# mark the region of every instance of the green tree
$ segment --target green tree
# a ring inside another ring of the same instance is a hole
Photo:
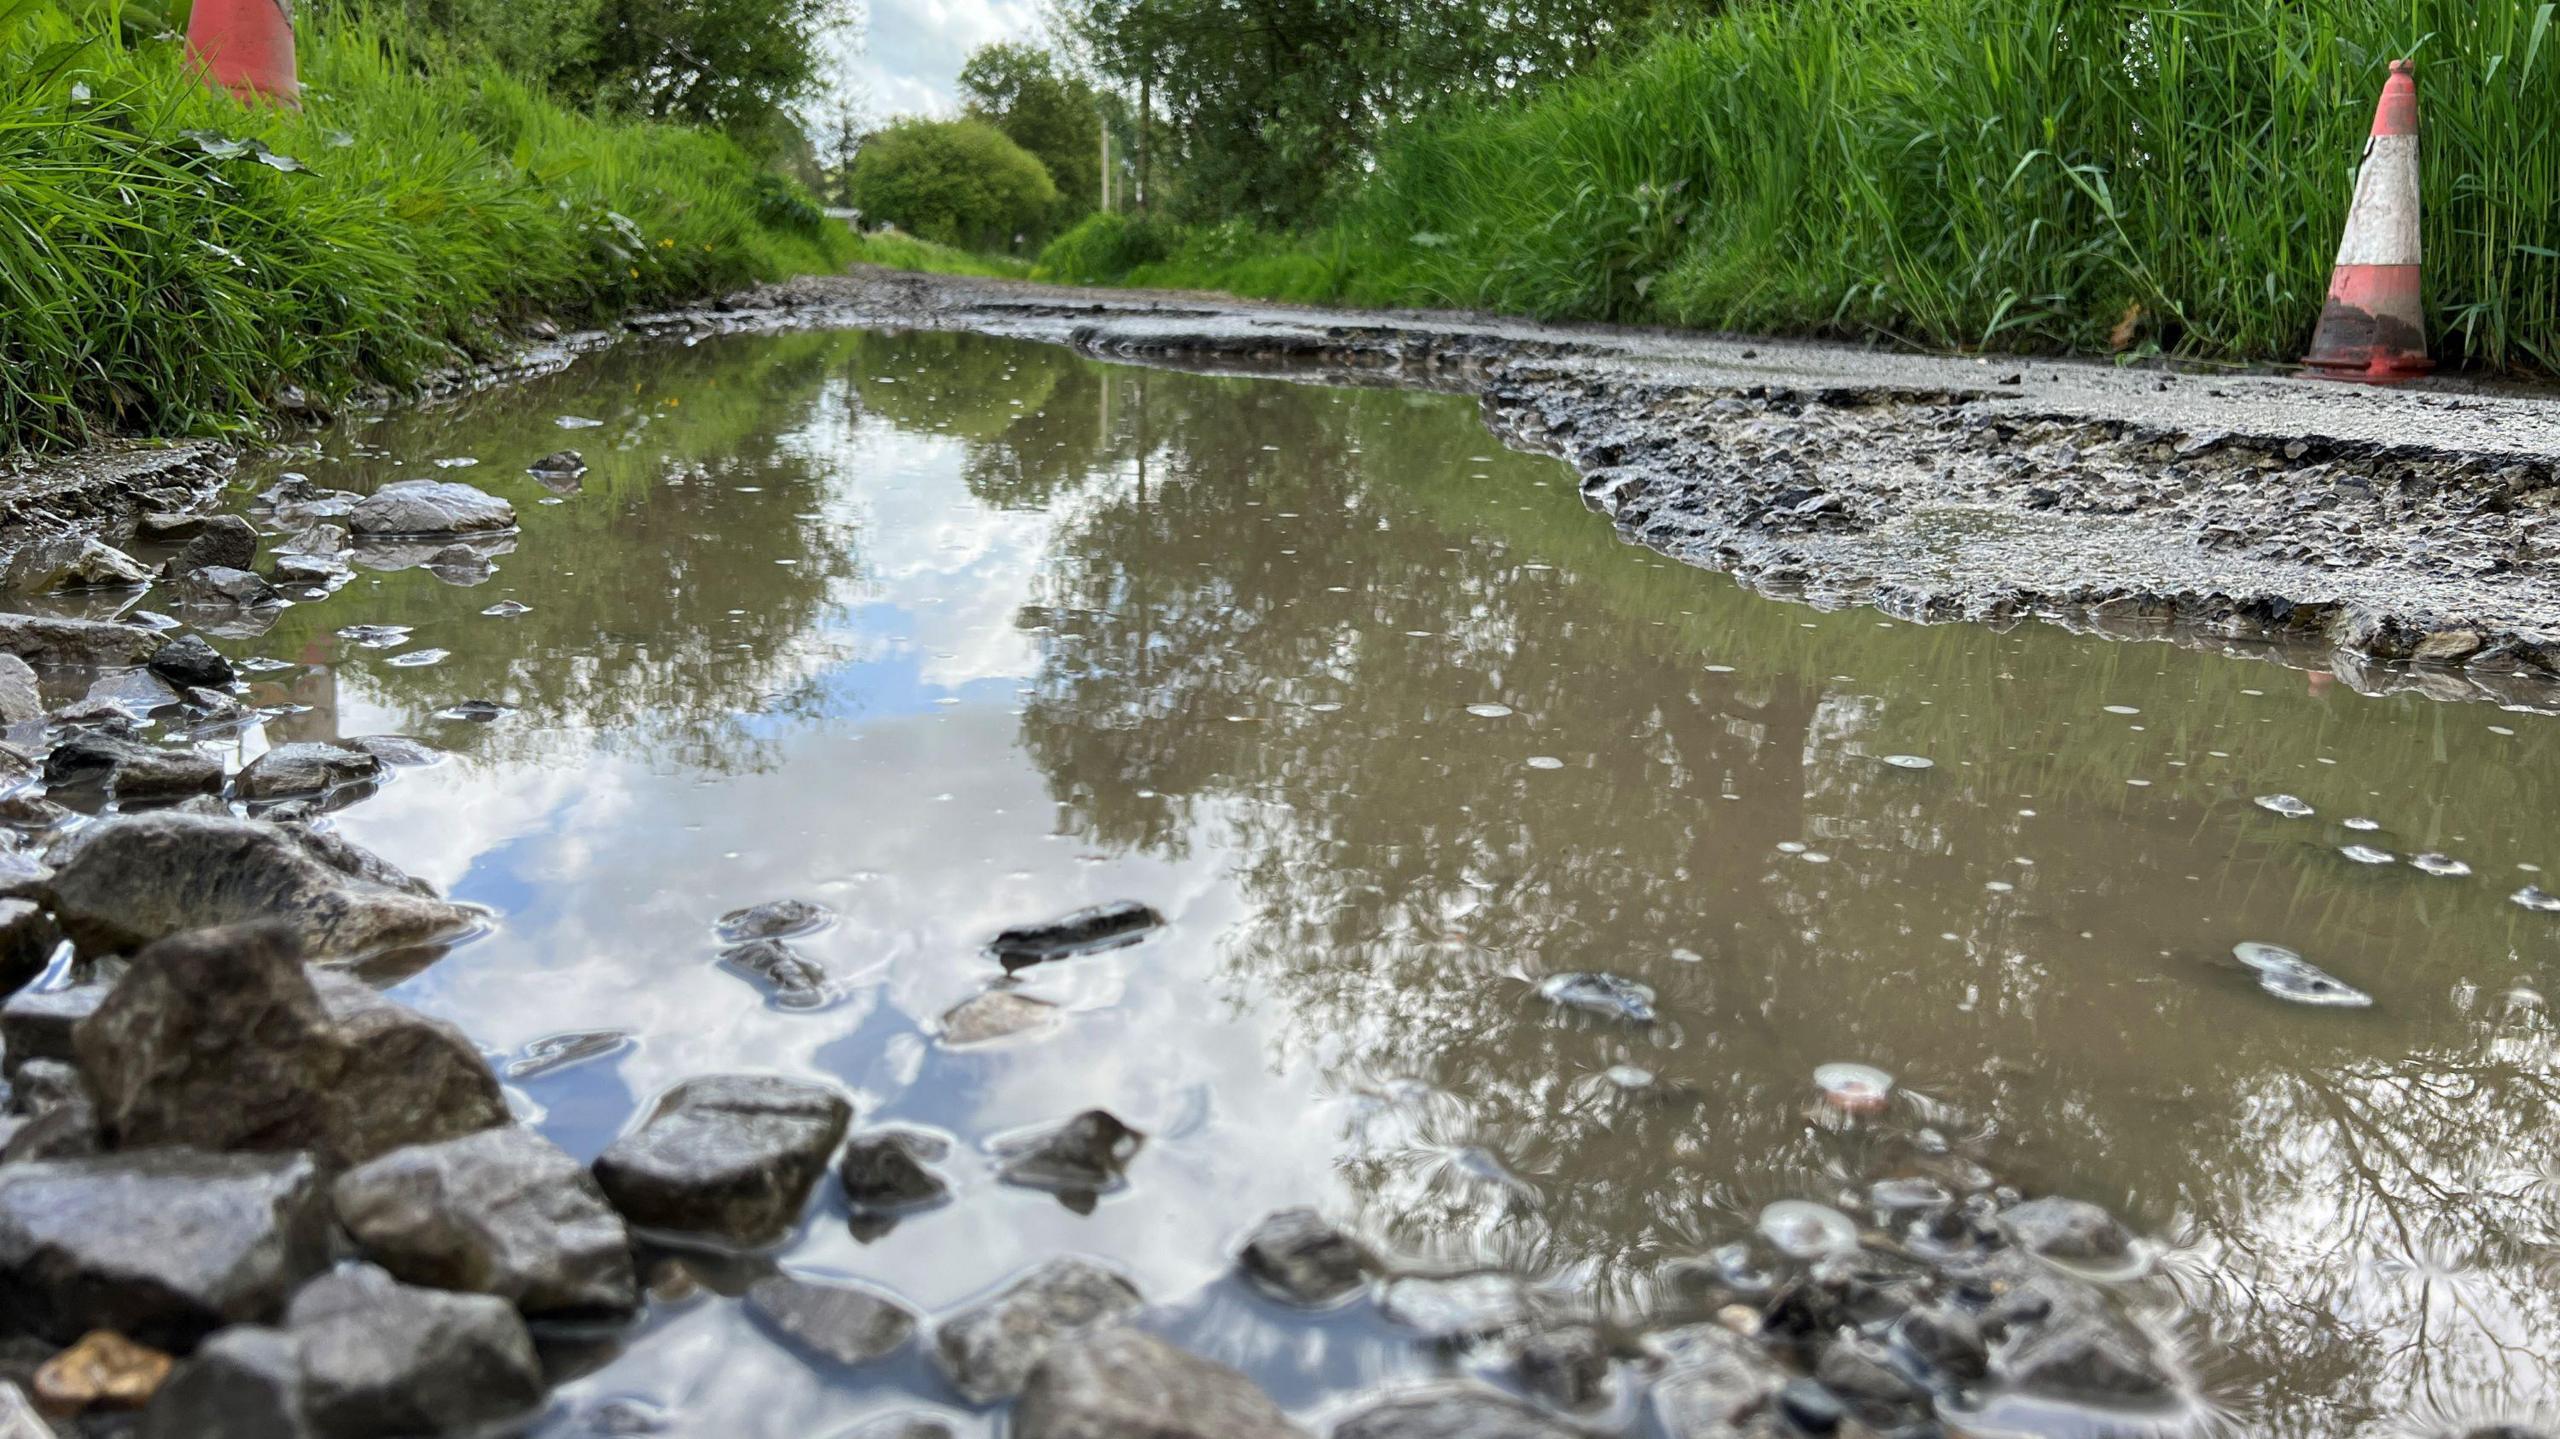
[[[1018,239],[1037,241],[1044,221],[1059,197],[1057,187],[1039,160],[986,121],[972,119],[944,121],[910,118],[894,122],[864,144],[853,165],[851,195],[867,223],[889,223],[934,242],[980,250],[1007,249]]]
[[[1074,223],[1099,205],[1101,116],[1091,84],[1067,70],[1049,50],[1025,43],[1003,42],[983,46],[967,59],[957,79],[968,113],[991,124],[1043,163],[1060,193],[1044,228],[1054,233]]]
[[[1142,193],[1156,191],[1151,170],[1169,165],[1179,173],[1179,213],[1185,218],[1245,218],[1293,227],[1314,218],[1338,182],[1360,172],[1381,130],[1452,101],[1500,99],[1531,90],[1616,52],[1645,32],[1656,16],[1720,9],[1716,3],[1676,5],[1661,0],[1366,0],[1060,0],[1060,29],[1094,70],[1131,93],[1138,105],[1137,165]]]
[[[605,104],[657,118],[716,126],[769,155],[800,129],[789,108],[814,93],[821,77],[821,42],[854,19],[845,0],[601,0],[592,54],[573,76],[572,88]]]

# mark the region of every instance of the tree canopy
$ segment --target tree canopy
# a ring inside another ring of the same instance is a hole
[[[1059,0],[1061,27],[1098,73],[1142,97],[1155,165],[1179,169],[1178,209],[1189,218],[1247,217],[1285,227],[1309,220],[1339,181],[1357,171],[1382,129],[1453,101],[1493,100],[1531,89],[1613,52],[1644,31],[1656,16],[1714,7],[1655,0],[1508,0],[1500,5],[1429,0]]]
[[[929,241],[982,251],[1009,248],[1017,236],[1034,239],[1058,198],[1058,190],[1039,160],[982,119],[936,120],[912,118],[897,120],[867,140],[855,160],[849,190],[866,223],[890,223]]]
[[[1041,162],[1060,193],[1044,228],[1060,231],[1099,205],[1101,120],[1095,93],[1087,81],[1065,68],[1054,54],[1037,46],[1015,41],[985,45],[968,57],[957,79],[968,113],[994,126]]]

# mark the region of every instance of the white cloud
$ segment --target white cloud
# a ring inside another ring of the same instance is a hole
[[[956,76],[967,56],[982,45],[1002,40],[1037,40],[1042,32],[1039,9],[1034,0],[870,0],[866,44],[849,68],[875,118],[904,113],[948,113],[957,110]]]

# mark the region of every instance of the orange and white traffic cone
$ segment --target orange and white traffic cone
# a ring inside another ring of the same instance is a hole
[[[188,24],[188,51],[212,84],[222,85],[243,102],[265,96],[289,106],[298,106],[298,85],[290,0],[195,0]]]
[[[2327,296],[2305,364],[2319,375],[2373,383],[2390,383],[2426,374],[2432,368],[2426,347],[2421,302],[2420,203],[2417,100],[2413,63],[2394,60],[2379,102]]]

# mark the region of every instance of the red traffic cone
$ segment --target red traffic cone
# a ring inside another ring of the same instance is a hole
[[[2325,304],[2305,363],[2317,374],[2372,383],[2389,383],[2426,374],[2432,367],[2426,348],[2421,301],[2420,205],[2417,102],[2413,63],[2394,60],[2379,102]]]
[[[195,0],[188,24],[188,53],[202,68],[210,82],[225,87],[244,102],[264,95],[290,106],[299,104],[290,0]]]

